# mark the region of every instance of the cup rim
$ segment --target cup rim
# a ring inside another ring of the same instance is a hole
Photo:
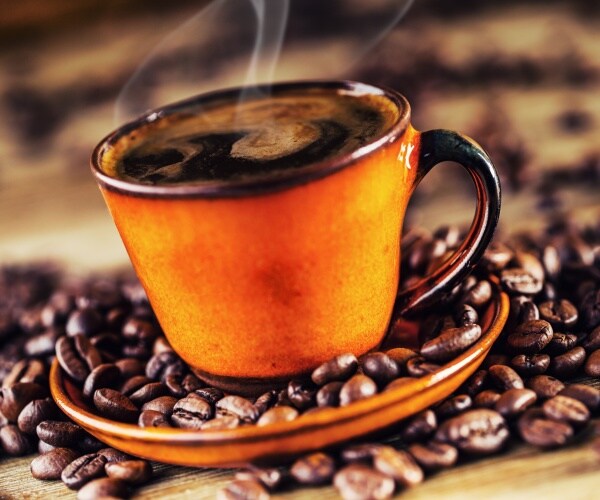
[[[325,89],[334,89],[357,95],[378,95],[386,97],[400,110],[398,117],[388,130],[381,136],[348,153],[337,155],[332,158],[311,163],[298,169],[290,169],[275,177],[242,179],[237,181],[227,180],[214,181],[207,183],[172,185],[150,185],[131,182],[107,175],[101,168],[103,154],[106,149],[134,130],[163,117],[180,112],[191,106],[197,106],[204,102],[233,97],[247,87],[240,86],[203,93],[177,102],[156,108],[121,126],[103,138],[93,150],[90,164],[92,172],[100,186],[111,191],[137,197],[164,198],[221,198],[247,196],[279,191],[307,183],[327,176],[355,163],[387,143],[393,142],[404,134],[409,125],[411,109],[408,100],[401,94],[392,89],[349,80],[302,80],[252,86],[259,92],[269,92],[273,95],[298,89],[318,88]]]

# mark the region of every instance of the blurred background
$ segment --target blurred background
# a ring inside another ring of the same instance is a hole
[[[87,165],[93,147],[114,128],[144,110],[208,90],[257,81],[309,78],[348,78],[391,87],[405,94],[413,106],[413,124],[419,129],[450,128],[474,137],[490,154],[501,174],[504,192],[501,232],[535,229],[570,216],[579,223],[600,224],[600,3],[596,0],[463,1],[445,0],[369,0],[218,0],[214,1],[104,0],[24,0],[3,5],[0,22],[0,263],[53,260],[76,272],[127,266],[127,257]],[[457,166],[443,166],[426,177],[411,205],[408,223],[433,228],[445,223],[468,224],[474,211],[474,196],[470,181]]]

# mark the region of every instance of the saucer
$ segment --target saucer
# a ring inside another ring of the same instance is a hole
[[[258,427],[254,425],[224,430],[193,431],[176,428],[141,428],[135,425],[113,421],[99,416],[85,403],[80,390],[64,375],[57,361],[52,364],[50,375],[50,391],[57,405],[71,419],[104,443],[125,452],[148,459],[170,464],[200,467],[222,467],[237,466],[250,462],[272,462],[334,445],[387,428],[445,398],[460,386],[479,366],[500,334],[508,316],[509,308],[509,297],[501,291],[495,278],[492,282],[494,291],[493,296],[480,321],[483,333],[479,341],[463,353],[434,372],[393,389],[344,407],[324,409],[318,412],[299,417],[295,420]]]

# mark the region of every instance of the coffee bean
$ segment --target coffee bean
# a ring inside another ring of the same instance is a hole
[[[584,370],[587,375],[591,377],[600,377],[600,349],[597,349],[590,354],[585,364]]]
[[[72,378],[77,382],[83,383],[93,368],[103,363],[101,357],[98,351],[83,334],[79,334],[71,338],[63,336],[57,340],[56,347],[56,356],[63,370]]]
[[[128,342],[139,341],[150,343],[156,340],[160,334],[160,330],[151,321],[134,316],[129,318],[123,325],[121,330],[123,338]]]
[[[57,448],[56,447],[44,442],[40,440],[38,440],[38,448],[37,446],[38,453],[43,454],[53,450]]]
[[[163,381],[168,375],[183,375],[185,371],[185,366],[183,362],[175,352],[171,351],[165,351],[167,352],[162,352],[151,357],[146,364],[146,374],[150,379]]]
[[[400,433],[402,440],[408,443],[422,440],[428,438],[437,429],[437,418],[435,413],[429,408],[418,413],[411,417],[404,423]]]
[[[556,247],[552,245],[546,245],[542,251],[541,260],[546,276],[552,279],[556,279],[560,273],[561,269],[561,265],[560,256],[558,251]]]
[[[479,322],[479,317],[477,312],[470,304],[466,304],[459,305],[454,317],[458,327],[475,324]]]
[[[576,399],[565,396],[558,395],[544,402],[542,408],[545,415],[552,420],[561,421],[576,425],[580,425],[587,422],[590,417],[590,413],[587,407],[582,403]]]
[[[130,378],[123,383],[120,388],[119,392],[126,396],[130,396],[139,389],[150,383],[152,383],[152,379],[144,375],[137,375]]]
[[[385,354],[393,360],[394,360],[399,370],[399,374],[406,373],[406,365],[409,359],[419,356],[416,352],[407,348],[399,347],[397,348],[393,348],[386,351],[385,350]]]
[[[587,352],[592,352],[600,348],[600,327],[597,327],[587,335],[584,339],[582,343],[582,347],[584,347]]]
[[[534,391],[539,399],[544,400],[555,396],[566,387],[559,379],[546,375],[538,375],[527,380],[526,386]]]
[[[577,323],[578,317],[578,312],[575,306],[569,301],[565,299],[559,300],[552,300],[544,302],[538,306],[542,319],[546,320],[555,328],[564,328],[569,329]]]
[[[375,469],[392,478],[398,483],[405,487],[410,487],[422,482],[425,477],[422,470],[410,454],[402,450],[397,450],[389,446],[385,446],[378,450],[374,457],[373,462]]]
[[[492,288],[490,282],[486,280],[481,280],[465,294],[461,301],[462,302],[471,306],[478,310],[483,307],[491,300],[492,294]]]
[[[472,401],[469,395],[463,394],[458,395],[448,399],[439,404],[435,409],[435,413],[439,418],[444,419],[454,416],[468,409],[472,406]]]
[[[487,409],[474,409],[452,418],[442,423],[435,434],[435,440],[448,443],[469,454],[486,454],[498,452],[504,445],[509,436],[509,432],[505,421],[500,413]]]
[[[506,291],[512,294],[534,295],[542,290],[543,283],[539,280],[523,269],[518,268],[504,269],[500,276],[502,284]]]
[[[427,359],[436,362],[444,362],[452,359],[467,349],[481,337],[481,328],[477,323],[450,329],[442,331],[439,336],[423,344],[420,351],[421,355]]]
[[[169,375],[166,377],[164,382],[168,389],[170,394],[179,398],[184,397],[190,393],[202,388],[203,385],[198,378],[191,374],[188,374],[183,377],[176,375]]]
[[[535,403],[537,399],[536,393],[530,389],[509,389],[501,395],[494,405],[494,409],[506,418],[511,418],[524,412],[529,407]]]
[[[0,391],[0,412],[4,415],[8,422],[15,423],[18,421],[18,416],[27,404],[36,399],[41,399],[47,397],[47,389],[39,384],[30,382],[18,382],[9,387],[3,387]]]
[[[98,450],[97,454],[102,456],[106,459],[107,463],[112,463],[124,461],[133,459],[133,457],[121,451],[114,448],[109,447],[107,448],[105,447]]]
[[[145,374],[145,365],[141,360],[133,358],[123,358],[115,361],[115,365],[120,369],[121,375],[124,380],[127,380],[133,377]]]
[[[29,357],[36,357],[43,358],[54,354],[56,341],[60,336],[64,334],[64,330],[57,328],[50,328],[28,339],[25,344],[23,349],[25,354]]]
[[[340,406],[346,406],[355,402],[372,396],[377,393],[377,386],[372,379],[365,375],[357,374],[350,378],[341,388],[339,396]]]
[[[99,478],[91,481],[84,485],[77,493],[77,500],[98,500],[104,498],[129,498],[129,491],[126,483],[117,479],[109,478]]]
[[[106,445],[100,441],[96,438],[90,434],[84,433],[82,440],[78,444],[77,449],[85,454],[88,453],[92,453],[97,452]]]
[[[435,471],[446,468],[452,467],[456,462],[458,458],[458,452],[456,448],[448,444],[438,442],[433,440],[423,444],[414,444],[408,447],[409,452],[421,467],[428,471]]]
[[[320,388],[316,395],[316,402],[319,407],[335,407],[339,406],[339,394],[345,382],[339,381],[334,381],[326,384]]]
[[[32,476],[37,479],[46,480],[60,479],[62,470],[78,456],[77,452],[72,449],[66,448],[56,448],[46,453],[38,456],[31,461],[30,469]]]
[[[493,390],[485,390],[475,396],[473,402],[473,406],[477,408],[493,408],[498,400],[500,399],[501,395],[497,392]]]
[[[281,470],[276,468],[262,468],[250,465],[248,469],[236,472],[235,477],[236,480],[252,480],[257,481],[271,491],[275,490],[282,484],[284,477]]]
[[[511,368],[505,365],[495,365],[490,367],[488,371],[491,380],[496,387],[501,391],[505,391],[512,388],[519,389],[524,388],[524,383],[520,376]]]
[[[344,381],[351,377],[355,373],[358,366],[358,360],[352,353],[346,353],[337,356],[321,365],[313,371],[311,378],[314,383],[320,386],[324,385],[329,382],[336,381]]]
[[[368,499],[383,499],[390,498],[394,492],[395,486],[394,480],[390,477],[365,465],[359,464],[350,464],[339,471],[335,474],[333,484],[343,499],[347,500]]]
[[[83,393],[87,398],[92,398],[94,393],[97,389],[108,388],[113,388],[117,383],[121,375],[119,370],[116,365],[107,363],[99,365],[91,371],[85,380],[83,386]]]
[[[69,315],[75,308],[75,302],[73,296],[63,291],[58,290],[52,294],[40,314],[42,323],[47,327],[50,327],[63,324],[65,323]]]
[[[473,397],[480,392],[485,389],[488,379],[488,374],[487,370],[479,370],[470,376],[464,384],[463,389],[469,396]]]
[[[292,476],[298,483],[309,485],[320,485],[329,482],[335,473],[336,469],[334,460],[328,455],[318,452],[302,457],[295,461],[290,470]]]
[[[47,420],[39,423],[36,429],[36,431],[38,438],[47,443],[57,447],[76,447],[79,442],[84,436],[84,430],[78,425],[71,422],[55,421]]]
[[[261,415],[256,424],[258,426],[263,426],[281,422],[288,422],[293,420],[297,418],[299,414],[296,409],[288,406],[279,406],[269,409],[268,411]]]
[[[423,356],[418,356],[408,360],[406,367],[408,374],[412,377],[420,377],[425,376],[434,372],[440,369],[442,367],[440,365],[427,361]]]
[[[544,448],[551,448],[564,445],[573,436],[573,429],[568,423],[547,419],[541,409],[536,408],[527,410],[518,420],[517,428],[522,439],[526,442],[532,445]]]
[[[572,376],[582,367],[585,361],[586,355],[585,348],[578,346],[563,354],[554,357],[551,361],[550,370],[555,376],[565,378]]]
[[[492,272],[496,272],[504,269],[514,256],[514,252],[507,246],[503,243],[495,241],[489,245],[485,251],[480,264],[486,269]]]
[[[43,399],[37,399],[28,403],[19,414],[17,421],[18,426],[21,431],[27,434],[36,434],[36,428],[40,422],[57,418],[60,412],[51,398],[47,398]]]
[[[538,354],[528,355],[523,354],[515,356],[511,359],[510,364],[521,376],[531,376],[545,373],[550,365],[551,358],[546,354]]]
[[[580,309],[582,326],[587,329],[594,329],[600,325],[600,287],[595,290],[592,290],[587,293],[581,302]]]
[[[8,424],[0,428],[0,443],[1,447],[7,455],[14,456],[22,456],[27,454],[34,450],[33,444],[28,435],[19,430],[17,426],[13,424]]]
[[[217,415],[221,416],[232,415],[236,417],[241,421],[245,423],[253,423],[258,419],[259,413],[256,407],[248,400],[242,397],[233,395],[228,395],[216,402]]]
[[[231,429],[239,427],[240,423],[239,418],[233,415],[222,415],[210,420],[205,421],[202,425],[201,428],[202,431],[211,430],[220,430]]]
[[[174,407],[178,401],[175,397],[171,396],[162,396],[147,402],[141,407],[142,411],[152,410],[153,411],[157,411],[166,416],[170,416],[173,412]]]
[[[90,453],[77,458],[67,465],[63,470],[61,474],[61,478],[64,484],[70,489],[77,490],[90,481],[99,477],[103,476],[105,472],[104,468],[107,461],[105,457],[96,453]]]
[[[594,387],[587,385],[575,383],[569,385],[560,391],[559,395],[570,397],[579,401],[586,405],[589,410],[593,412],[600,408],[600,390]]]
[[[342,460],[347,463],[366,462],[371,463],[373,458],[383,445],[372,443],[363,443],[361,444],[351,445],[344,448],[341,453]]]
[[[517,268],[520,268],[524,270],[537,280],[544,283],[545,278],[545,274],[543,265],[541,261],[533,254],[528,252],[518,251],[515,254],[513,261]]]
[[[243,499],[252,500],[268,500],[270,497],[268,493],[262,485],[256,480],[234,480],[217,492],[216,500],[239,500]]]
[[[489,367],[496,365],[507,365],[510,360],[509,356],[502,354],[495,354],[491,353],[483,361],[481,367],[485,369],[489,369]]]
[[[90,337],[100,332],[103,325],[103,320],[101,315],[93,308],[88,307],[83,309],[73,311],[70,315],[66,324],[66,332],[68,336],[73,337],[79,334]]]
[[[219,389],[215,388],[208,387],[206,388],[199,389],[193,392],[198,396],[202,398],[212,405],[214,405],[226,395]]]
[[[530,321],[539,320],[539,309],[529,296],[518,295],[511,298],[510,303],[509,318],[507,323],[508,327],[507,330],[512,330],[514,326]]]
[[[193,393],[180,400],[174,405],[171,420],[175,426],[187,429],[199,429],[206,420],[210,419],[213,415],[213,410],[211,405],[206,401]]]
[[[363,371],[363,374],[369,377],[381,388],[385,387],[390,381],[398,377],[399,373],[398,367],[395,361],[386,354],[379,352],[374,352],[362,356],[360,360],[360,365]]]
[[[570,350],[575,347],[578,340],[576,335],[572,334],[557,333],[555,332],[553,336],[551,341],[546,348],[545,351],[553,355],[559,355],[564,353]]]
[[[513,350],[519,353],[530,354],[537,353],[546,347],[552,339],[553,334],[553,330],[551,326],[547,321],[541,320],[534,320],[523,323],[517,327],[517,329],[507,337],[507,343]]]
[[[287,395],[289,400],[298,410],[302,411],[314,405],[316,396],[316,388],[310,384],[299,381],[293,380],[289,382],[287,389]]]
[[[143,410],[140,414],[138,418],[138,426],[143,428],[150,427],[171,427],[168,416],[158,411],[154,410]]]
[[[121,480],[126,483],[135,485],[147,483],[151,478],[153,473],[150,463],[144,460],[127,460],[111,463],[107,463],[105,466],[106,473],[109,478]]]
[[[138,389],[128,397],[135,406],[140,407],[147,402],[155,399],[162,396],[166,396],[169,394],[169,390],[165,384],[161,382],[153,382],[145,385]]]
[[[18,383],[35,383],[43,385],[47,382],[47,377],[46,368],[43,362],[35,359],[23,359],[16,362],[10,371],[6,376],[2,382],[2,388],[9,388]]]
[[[94,405],[103,417],[123,422],[133,422],[137,421],[139,411],[129,398],[112,389],[104,388],[95,391],[93,398]]]

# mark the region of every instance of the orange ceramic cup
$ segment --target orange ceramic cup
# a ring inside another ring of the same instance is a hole
[[[396,113],[393,125],[382,136],[348,154],[286,172],[285,176],[266,180],[225,181],[208,185],[151,186],[124,181],[106,173],[106,162],[113,161],[125,136],[141,132],[151,122],[170,119],[212,99],[234,99],[240,89],[208,94],[156,110],[124,126],[105,138],[93,153],[92,170],[134,266],[167,337],[175,351],[207,381],[229,390],[250,394],[268,385],[307,373],[336,354],[351,352],[360,355],[380,345],[395,307],[400,314],[425,306],[458,283],[479,259],[492,236],[500,211],[500,189],[497,175],[486,153],[471,140],[454,132],[439,130],[420,133],[410,126],[410,106],[404,97],[393,91],[359,83],[343,81],[337,82],[298,82],[270,86],[270,94],[307,92],[314,88],[360,95],[385,96]],[[470,173],[477,190],[477,207],[472,226],[461,247],[440,269],[406,292],[398,293],[401,228],[409,197],[422,178],[435,164],[446,160],[459,162]]]

